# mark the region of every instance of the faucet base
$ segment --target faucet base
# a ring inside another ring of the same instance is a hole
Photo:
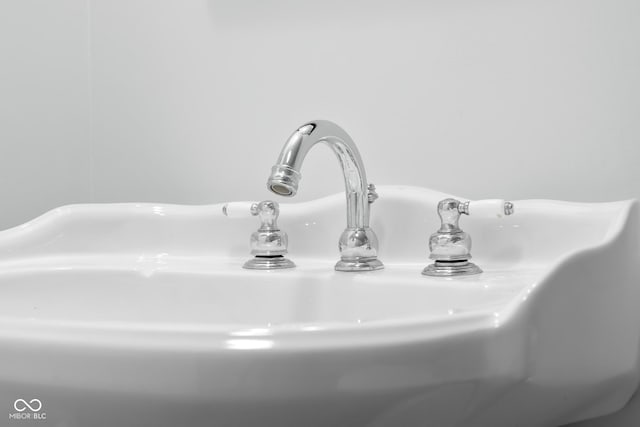
[[[257,256],[244,263],[243,268],[248,269],[261,270],[282,269],[295,267],[295,263],[288,259],[282,256]]]
[[[335,268],[336,271],[354,272],[355,271],[368,271],[379,270],[385,268],[382,262],[376,258],[359,258],[361,259],[349,260],[341,260],[336,263]]]
[[[463,260],[461,261],[436,261],[432,264],[428,265],[422,272],[422,274],[427,276],[444,277],[467,275],[472,275],[482,273],[482,269],[467,260]]]

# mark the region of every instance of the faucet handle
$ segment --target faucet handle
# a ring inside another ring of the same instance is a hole
[[[247,202],[241,201],[237,202],[229,202],[225,203],[222,207],[222,212],[224,216],[231,218],[245,218],[251,215],[251,208],[254,202],[246,201]]]
[[[458,209],[460,213],[476,216],[481,216],[489,218],[501,218],[505,215],[512,215],[514,212],[514,206],[512,202],[501,199],[487,199],[483,200],[460,202]]]
[[[252,233],[250,239],[250,245],[251,253],[254,257],[246,262],[243,267],[249,269],[278,269],[295,267],[295,263],[283,256],[288,253],[288,237],[286,233],[280,230],[277,224],[277,219],[279,215],[279,204],[274,201],[266,200],[259,202],[234,202],[226,203],[222,208],[224,214],[229,217],[245,217],[250,215],[259,217],[261,224],[257,231]]]
[[[440,228],[430,236],[429,243],[430,257],[435,263],[428,265],[421,274],[431,276],[448,276],[477,274],[483,272],[478,266],[470,262],[471,257],[471,237],[459,227],[459,219],[462,214],[491,218],[501,218],[505,215],[510,215],[514,213],[514,207],[512,202],[506,202],[501,199],[493,199],[461,202],[452,198],[439,201],[437,209],[441,222]]]
[[[250,211],[251,215],[258,216],[261,222],[261,225],[258,231],[279,231],[277,224],[277,219],[279,216],[279,204],[274,201],[267,200],[251,204]]]
[[[376,201],[379,197],[379,195],[377,194],[375,185],[373,183],[369,183],[367,189],[367,200],[369,204],[371,204]]]
[[[260,230],[274,230],[278,228],[276,222],[279,215],[279,203],[272,201],[266,200],[259,202],[231,202],[225,203],[222,207],[222,213],[229,218],[245,218],[249,216],[259,216],[261,223]]]

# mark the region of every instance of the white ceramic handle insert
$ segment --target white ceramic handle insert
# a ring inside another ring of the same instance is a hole
[[[486,200],[470,201],[468,207],[468,214],[471,216],[490,218],[500,218],[513,213],[513,204],[502,199],[484,199]]]
[[[238,202],[229,202],[224,204],[222,208],[222,213],[226,216],[230,218],[244,218],[251,217],[252,215],[251,209],[255,202],[247,201],[240,201]]]

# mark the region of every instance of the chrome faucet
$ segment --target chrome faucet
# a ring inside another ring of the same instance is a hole
[[[378,251],[377,237],[369,225],[370,210],[369,206],[377,197],[374,185],[368,185],[363,162],[356,146],[352,139],[341,127],[330,121],[318,120],[301,125],[287,140],[269,177],[267,185],[270,191],[282,196],[292,196],[296,194],[301,177],[300,170],[305,157],[310,149],[317,143],[322,142],[328,145],[337,156],[342,168],[345,185],[347,208],[347,227],[340,237],[339,246],[341,258],[334,267],[339,271],[365,271],[383,269],[383,263],[377,259]]]
[[[491,218],[499,218],[514,214],[514,206],[512,202],[496,199],[462,202],[452,198],[448,198],[438,202],[437,211],[441,221],[441,227],[429,237],[430,258],[435,262],[425,267],[421,274],[428,276],[449,276],[470,275],[482,273],[482,269],[475,264],[469,261],[472,257],[470,252],[472,243],[471,237],[459,227],[459,219],[462,214]]]
[[[260,219],[261,224],[258,230],[252,233],[250,239],[251,254],[255,256],[243,264],[243,268],[250,269],[266,270],[290,268],[295,267],[295,264],[290,260],[284,257],[288,251],[288,238],[287,233],[278,228],[277,221],[279,214],[279,203],[272,201],[266,200],[254,203],[248,202],[230,202],[223,205],[222,211],[225,216],[232,218],[241,218],[249,215],[256,216]]]

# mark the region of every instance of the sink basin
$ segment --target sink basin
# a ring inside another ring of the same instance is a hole
[[[241,269],[248,257],[247,238],[258,226],[255,218],[230,219],[221,215],[221,204],[198,206],[143,204],[72,205],[59,208],[18,227],[0,232],[0,349],[4,363],[0,365],[0,400],[11,406],[8,425],[43,425],[78,426],[323,426],[555,426],[610,413],[625,405],[639,384],[640,279],[634,265],[640,259],[637,203],[630,201],[590,204],[540,200],[514,201],[515,214],[499,220],[464,216],[460,226],[472,236],[474,260],[485,272],[475,276],[437,278],[420,275],[428,261],[428,236],[440,226],[435,205],[449,195],[417,187],[379,186],[371,222],[378,235],[384,270],[360,273],[334,272],[338,239],[344,227],[344,193],[299,204],[282,204],[279,224],[289,235],[289,255],[298,268],[273,272]],[[42,403],[25,408],[18,400]]]

